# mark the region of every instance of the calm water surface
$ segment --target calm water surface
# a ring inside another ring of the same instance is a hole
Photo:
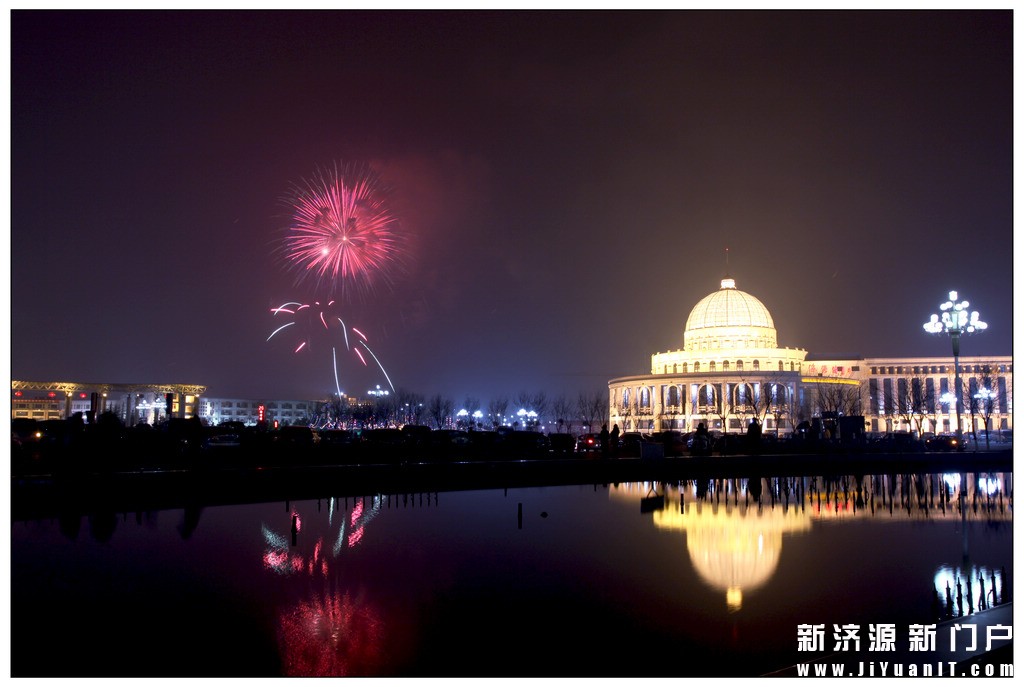
[[[12,523],[12,675],[16,676],[756,676],[810,657],[796,652],[798,624],[930,623],[946,606],[945,584],[964,590],[955,616],[999,598],[1004,581],[1012,581],[1012,477],[1009,473],[698,481],[371,496],[136,513],[120,513]]]

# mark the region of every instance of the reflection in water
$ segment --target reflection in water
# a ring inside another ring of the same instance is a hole
[[[321,583],[301,590],[301,598],[294,604],[280,609],[278,617],[278,640],[284,674],[288,676],[351,676],[380,674],[385,667],[386,625],[378,611],[363,592],[356,594],[349,590],[336,588],[344,585],[338,560],[346,550],[356,547],[365,539],[368,525],[379,515],[386,497],[378,496],[356,500],[351,512],[336,518],[337,499],[327,499],[326,533],[309,538],[301,534],[305,518],[314,519],[314,515],[305,516],[300,510],[312,504],[289,504],[290,539],[262,522],[261,530],[265,546],[262,558],[263,567],[279,575],[319,579]],[[318,500],[316,510],[322,510]]]
[[[1012,474],[971,474],[959,475],[901,475],[694,480],[661,485],[662,494],[653,500],[658,486],[647,482],[613,486],[611,496],[632,499],[640,497],[641,513],[653,512],[653,524],[659,529],[685,532],[689,558],[704,583],[725,593],[727,608],[734,613],[742,608],[743,593],[763,586],[774,575],[782,552],[783,536],[810,532],[813,522],[854,518],[884,518],[888,520],[922,520],[961,519],[965,563],[961,569],[940,568],[935,577],[936,591],[946,588],[945,618],[964,614],[963,605],[966,598],[967,614],[1007,600],[998,598],[995,590],[1004,588],[1004,574],[968,564],[967,520],[982,519],[991,523],[1012,523]],[[955,584],[957,604],[953,610]]]
[[[308,677],[376,675],[380,673],[384,665],[386,643],[383,623],[374,608],[364,599],[355,597],[349,592],[330,591],[326,590],[281,611],[278,632],[284,675]]]
[[[304,571],[312,575],[317,570],[325,577],[329,572],[329,560],[322,554],[328,542],[332,559],[337,559],[344,549],[356,547],[363,538],[367,526],[380,512],[384,497],[378,495],[371,498],[368,506],[366,499],[357,500],[348,518],[339,518],[337,534],[329,536],[330,541],[326,542],[322,535],[315,540],[310,551],[304,554],[298,549],[299,534],[302,528],[302,516],[297,507],[290,507],[290,539],[261,522],[261,529],[266,547],[263,553],[263,566],[276,573],[286,575]],[[328,508],[328,529],[333,528],[336,499],[330,498]]]
[[[17,672],[46,676],[56,663],[53,651],[86,676],[197,673],[309,676],[495,676],[601,673],[650,677],[705,671],[716,676],[759,674],[801,660],[794,647],[798,623],[929,622],[928,617],[958,617],[1011,599],[1012,474],[943,474],[721,479],[451,492],[440,508],[436,493],[200,507],[163,516],[163,511],[76,516],[16,523],[12,529],[12,619]],[[39,643],[59,615],[74,643]],[[527,513],[552,514],[534,527],[516,527],[519,503]],[[110,661],[110,637],[117,637],[119,661]]]

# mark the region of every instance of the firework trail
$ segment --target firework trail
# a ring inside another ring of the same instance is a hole
[[[382,184],[378,175],[366,165],[335,165],[333,170],[318,169],[312,179],[295,186],[286,201],[293,215],[280,248],[287,265],[298,274],[296,281],[314,280],[318,286],[329,285],[327,291],[344,293],[346,288],[369,293],[377,282],[392,283],[394,269],[401,265],[406,243],[397,219],[388,208],[388,191]]]
[[[313,333],[316,332],[329,337],[337,331],[341,331],[346,350],[354,353],[363,365],[368,367],[368,363],[359,348],[352,345],[349,336],[349,331],[353,332],[356,342],[364,348],[374,360],[394,393],[395,388],[381,362],[369,347],[367,336],[357,328],[347,326],[342,318],[334,311],[335,301],[331,300],[324,304],[318,301],[312,303],[286,302],[270,310],[275,317],[290,318],[271,332],[266,341],[268,342],[281,332],[287,330],[300,333],[294,353],[313,348]],[[334,377],[338,396],[342,394],[338,376],[337,347],[331,346]],[[296,325],[301,325],[295,329],[290,329]]]

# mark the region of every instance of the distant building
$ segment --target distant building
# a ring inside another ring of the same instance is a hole
[[[258,419],[259,406],[263,405],[267,422],[288,425],[308,422],[316,412],[318,401],[306,400],[261,400],[205,397],[206,386],[187,384],[133,384],[12,381],[12,418],[43,420],[65,419],[79,412],[85,417],[89,411],[115,413],[128,427],[140,424],[158,424],[169,417],[186,418],[197,416],[207,424],[214,425],[230,421],[238,421],[254,426]]]
[[[128,426],[143,423],[154,424],[169,417],[190,418],[195,412],[195,405],[207,387],[191,384],[122,384],[118,383],[42,382],[12,380],[12,418],[45,419],[67,419],[79,411],[84,415],[91,411],[98,413],[111,412],[118,415]]]
[[[241,422],[246,425],[256,425],[259,419],[259,407],[264,406],[264,420],[272,425],[276,421],[282,426],[301,424],[308,424],[314,416],[320,402],[312,400],[261,400],[230,398],[202,398],[199,404],[199,417],[210,425],[217,425],[227,422]]]
[[[621,431],[651,432],[672,429],[694,431],[701,422],[709,429],[730,433],[745,432],[752,419],[758,419],[764,430],[788,433],[804,422],[810,425],[841,416],[865,416],[865,431],[876,433],[898,431],[941,433],[956,432],[953,356],[938,358],[864,358],[853,354],[834,357],[809,354],[804,349],[779,347],[774,322],[767,308],[755,297],[737,289],[734,280],[726,277],[718,290],[701,299],[692,309],[685,323],[682,349],[652,355],[650,373],[609,380],[610,408],[609,425],[618,424]],[[960,356],[962,386],[961,427],[966,434],[974,429],[1012,430],[1012,356]]]

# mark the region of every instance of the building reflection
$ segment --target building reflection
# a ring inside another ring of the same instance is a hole
[[[609,489],[611,498],[640,501],[641,513],[650,513],[655,528],[686,533],[687,551],[696,572],[706,584],[724,594],[729,611],[741,610],[744,594],[762,587],[775,573],[782,555],[783,537],[809,532],[816,523],[854,518],[919,521],[960,521],[965,559],[960,569],[936,571],[936,590],[944,590],[950,581],[948,599],[967,599],[968,612],[994,600],[1006,602],[992,591],[1004,587],[1005,573],[986,570],[969,563],[968,522],[981,521],[991,525],[1012,525],[1012,473],[966,473],[962,474],[886,475],[693,480],[667,484],[645,482],[615,485]],[[964,580],[975,580],[973,591],[963,592]],[[953,607],[953,601],[941,605],[940,611]],[[958,598],[955,585],[958,579],[962,589]]]

